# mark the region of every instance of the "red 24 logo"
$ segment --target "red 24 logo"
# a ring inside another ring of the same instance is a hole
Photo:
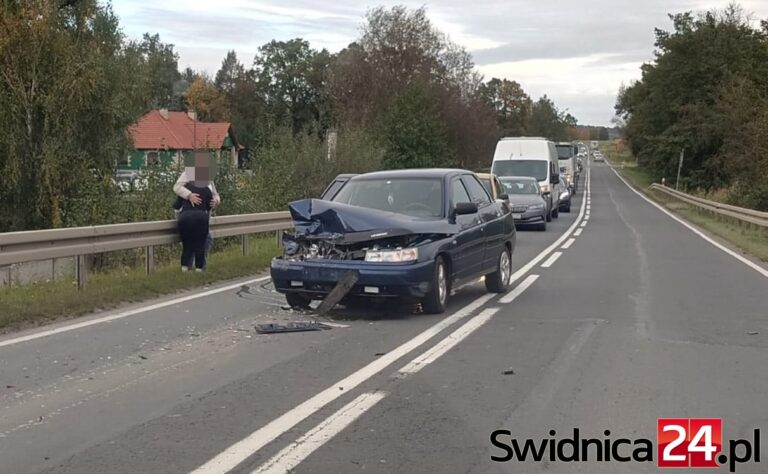
[[[718,467],[716,455],[722,448],[722,419],[658,419],[657,426],[657,433],[658,467],[689,467],[693,468],[708,467]]]

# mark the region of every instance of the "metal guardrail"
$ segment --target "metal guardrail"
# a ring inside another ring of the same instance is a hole
[[[86,263],[85,257],[94,254],[122,250],[145,248],[147,252],[147,272],[154,271],[154,246],[179,242],[176,220],[169,220],[46,230],[0,233],[0,266],[58,258],[77,257],[76,263],[79,287],[85,284]],[[258,233],[283,230],[293,226],[288,212],[287,211],[212,217],[210,223],[212,237],[243,236],[243,251],[245,255],[248,250],[248,235]]]
[[[759,226],[768,228],[768,212],[764,212],[730,205],[708,200],[694,196],[655,183],[651,185],[652,189],[663,192],[694,206],[720,215],[729,217],[740,221]]]

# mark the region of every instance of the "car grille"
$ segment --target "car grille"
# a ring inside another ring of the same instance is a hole
[[[518,213],[522,213],[526,211],[527,210],[527,206],[515,206],[512,208],[512,212]]]

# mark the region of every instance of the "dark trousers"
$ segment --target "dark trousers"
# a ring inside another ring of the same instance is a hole
[[[208,238],[209,230],[209,215],[207,211],[191,209],[181,212],[178,219],[178,228],[183,247],[181,258],[181,265],[188,266],[194,258],[196,268],[204,268],[206,261],[206,242]]]

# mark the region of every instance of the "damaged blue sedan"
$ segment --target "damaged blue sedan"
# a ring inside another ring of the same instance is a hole
[[[318,312],[326,311],[339,302],[343,304],[358,298],[407,298],[420,301],[423,311],[429,313],[443,313],[452,289],[483,276],[489,292],[507,291],[511,277],[511,261],[516,239],[513,217],[506,207],[494,201],[473,172],[453,169],[420,169],[376,172],[358,175],[347,175],[326,200],[308,199],[292,202],[289,206],[294,225],[293,232],[283,234],[284,254],[271,262],[271,275],[276,290],[285,294],[288,304],[295,308],[307,308],[312,300],[322,300]]]

